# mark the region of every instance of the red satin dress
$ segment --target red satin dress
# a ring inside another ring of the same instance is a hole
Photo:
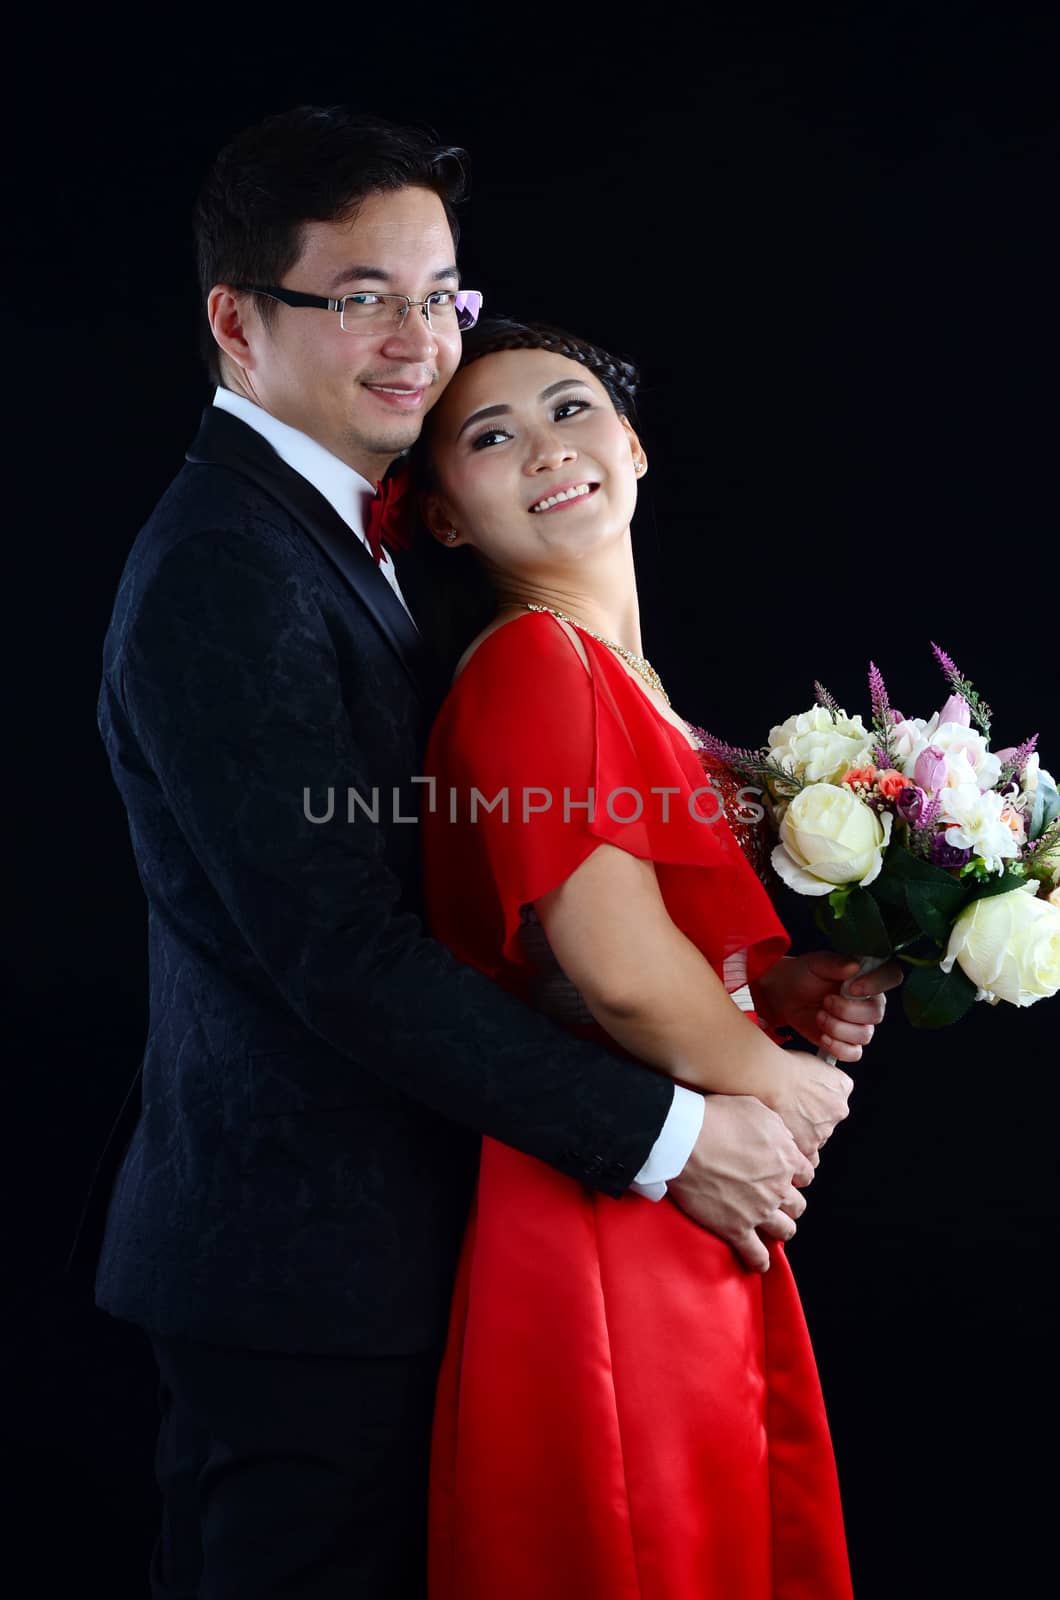
[[[816,1366],[784,1248],[774,1243],[766,1275],[746,1270],[729,1246],[691,1222],[670,1200],[603,1196],[532,1158],[487,1138],[455,1288],[448,1344],[438,1386],[431,1469],[429,1600],[850,1600],[851,1592],[835,1467]],[[526,935],[526,906],[565,880],[602,840],[653,861],[669,915],[719,972],[754,978],[785,951],[788,938],[738,844],[708,791],[701,759],[609,650],[582,633],[591,676],[562,626],[547,614],[529,613],[496,630],[480,645],[450,691],[432,732],[426,772],[437,777],[436,808],[423,816],[428,909],[434,932],[458,955],[531,1004],[547,979]],[[508,821],[499,804],[469,821],[471,787],[490,800],[508,790]],[[594,789],[594,816],[577,806]],[[616,1047],[600,1029],[571,1025]]]

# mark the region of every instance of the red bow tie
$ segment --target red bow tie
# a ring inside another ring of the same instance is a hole
[[[410,541],[413,508],[408,469],[403,466],[390,472],[376,487],[375,496],[369,505],[365,534],[368,547],[377,565],[382,563],[384,542],[391,549],[407,548]]]

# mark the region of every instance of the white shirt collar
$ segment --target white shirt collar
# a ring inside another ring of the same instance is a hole
[[[282,421],[247,398],[219,386],[215,391],[213,404],[247,424],[269,443],[283,461],[318,490],[367,549],[365,526],[368,506],[375,493],[375,486],[308,435]],[[407,611],[408,607],[400,588],[395,568],[389,553],[384,547],[379,569]]]
[[[284,462],[314,486],[360,539],[365,542],[364,528],[368,504],[374,496],[375,486],[308,435],[282,421],[247,398],[218,386],[213,401],[215,406],[237,417],[265,438]]]

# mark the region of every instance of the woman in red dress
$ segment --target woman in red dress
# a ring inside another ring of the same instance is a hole
[[[883,1003],[837,1003],[822,1034],[816,1009],[839,985],[782,956],[788,939],[724,814],[692,731],[679,719],[642,653],[629,526],[645,454],[626,416],[629,373],[601,351],[550,331],[511,325],[482,335],[431,417],[428,522],[442,546],[473,545],[500,594],[496,619],[467,649],[433,730],[426,766],[437,785],[423,819],[428,913],[436,936],[522,999],[701,1090],[756,1095],[783,1115],[802,1150],[816,1161],[815,1058],[779,1049],[768,1028],[787,1019],[848,1062],[857,1058]],[[431,1473],[430,1600],[846,1600],[850,1586],[833,1456],[812,1350],[783,1246],[769,1243],[769,1270],[758,1274],[666,1199],[603,1196],[516,1150],[485,1139],[476,1201],[463,1249],[437,1403]]]

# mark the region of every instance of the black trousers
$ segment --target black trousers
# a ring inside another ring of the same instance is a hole
[[[425,1600],[427,1495],[431,1418],[440,1351],[392,1359],[264,1353],[155,1339],[162,1416],[155,1467],[163,1499],[161,1528],[150,1573],[154,1600],[264,1600],[282,1596],[318,1600]]]

